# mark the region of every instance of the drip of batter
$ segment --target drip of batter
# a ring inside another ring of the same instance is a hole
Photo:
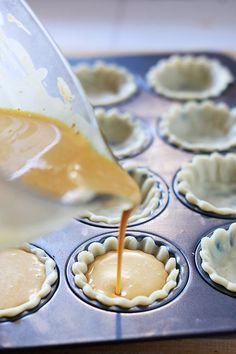
[[[45,273],[45,267],[43,263],[41,263],[35,255],[19,249],[9,250],[0,252],[0,290],[0,310],[16,307],[29,301],[31,295],[37,293],[41,288],[46,276]]]
[[[168,276],[163,263],[156,259],[154,256],[138,250],[129,250],[125,249],[123,252],[122,273],[122,287],[120,295],[130,300],[137,296],[148,296],[157,290],[161,289],[164,285]],[[117,256],[117,252],[111,251],[101,256],[98,256],[89,266],[86,276],[90,285],[97,291],[110,297],[115,297],[119,294],[116,293],[116,278]]]

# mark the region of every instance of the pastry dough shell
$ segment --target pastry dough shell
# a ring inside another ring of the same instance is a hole
[[[136,208],[132,215],[130,216],[129,220],[129,224],[137,221],[142,222],[146,218],[153,215],[156,210],[160,205],[162,200],[162,190],[158,183],[154,174],[150,172],[147,168],[141,167],[136,167],[126,166],[125,168],[132,178],[136,181],[140,188],[142,199],[140,206]],[[98,207],[94,206],[93,210],[88,210],[83,212],[82,217],[88,219],[93,222],[110,224],[111,225],[117,225],[119,224],[122,211],[127,208],[125,204],[118,203],[118,201],[114,196],[113,198],[109,198],[103,201],[104,208],[101,207],[101,203],[99,203]]]
[[[37,257],[39,261],[45,265],[45,272],[46,276],[41,289],[38,292],[31,295],[29,301],[18,306],[6,309],[0,310],[0,317],[13,317],[18,315],[28,310],[32,310],[34,308],[40,303],[41,299],[46,297],[52,290],[52,286],[56,281],[58,277],[58,274],[55,263],[42,249],[26,243],[20,249],[26,252],[32,253]]]
[[[224,66],[216,59],[210,59],[205,56],[193,56],[189,55],[183,56],[174,55],[167,59],[160,60],[156,65],[151,68],[147,74],[147,79],[150,86],[158,93],[170,98],[184,100],[191,100],[196,99],[200,100],[212,97],[216,97],[220,95],[234,79],[232,74],[229,69]]]
[[[202,263],[201,265],[204,271],[208,274],[212,281],[224,287],[229,291],[236,292],[236,223],[230,225],[229,230],[222,229],[220,228],[215,230],[211,237],[204,237],[201,241],[201,248],[200,255],[202,259]]]
[[[159,247],[155,243],[151,237],[146,237],[139,241],[134,236],[126,236],[125,241],[124,248],[131,250],[140,250],[149,254],[152,254],[165,265],[165,269],[168,274],[167,280],[162,289],[155,291],[149,296],[138,296],[132,299],[132,300],[117,296],[113,298],[100,293],[93,289],[89,284],[85,275],[88,269],[88,265],[93,262],[95,258],[108,252],[117,250],[118,242],[117,237],[109,237],[102,243],[98,242],[94,242],[88,247],[88,251],[83,251],[78,254],[77,258],[77,262],[74,263],[72,267],[72,271],[74,275],[74,280],[76,285],[83,290],[84,294],[90,298],[94,299],[107,306],[117,306],[125,308],[129,308],[137,306],[147,306],[157,300],[160,300],[166,298],[172,289],[176,287],[179,271],[176,267],[176,261],[174,257],[170,257],[167,247],[163,245]]]
[[[199,207],[203,211],[215,213],[221,215],[229,215],[236,214],[236,194],[235,190],[236,182],[236,154],[219,155],[217,152],[208,156],[202,155],[195,156],[192,161],[184,164],[177,175],[177,189],[179,193],[183,194],[188,202]]]
[[[118,103],[127,99],[134,94],[137,90],[137,86],[133,75],[129,73],[127,69],[121,67],[114,64],[108,64],[102,61],[98,61],[91,65],[81,64],[74,68],[75,73],[85,91],[85,92],[89,99],[90,103],[94,106],[104,106],[113,104]]]
[[[130,113],[125,113],[120,111],[116,109],[111,109],[107,111],[101,108],[95,110],[95,115],[100,127],[112,150],[115,156],[120,159],[126,157],[135,155],[143,150],[149,144],[150,140],[150,135],[142,121],[133,117]]]
[[[163,136],[167,137],[169,142],[191,151],[200,151],[209,152],[226,150],[236,146],[236,108],[230,110],[228,106],[222,103],[218,104],[208,101],[201,103],[190,102],[181,106],[172,106],[167,113],[163,115],[160,125],[160,131]]]

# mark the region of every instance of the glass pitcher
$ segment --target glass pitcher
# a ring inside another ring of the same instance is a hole
[[[68,64],[61,54],[52,40],[24,1],[16,0],[1,0],[0,7],[0,107],[15,109],[37,113],[60,120],[69,125],[74,125],[78,131],[88,138],[91,143],[98,152],[109,159],[115,159],[103,139],[94,116],[92,108],[87,100],[79,82],[74,76]],[[64,204],[56,200],[44,196],[37,192],[30,189],[16,181],[8,181],[1,172],[0,177],[0,248],[19,245],[23,242],[39,236],[61,226],[75,216],[79,216],[81,211],[94,205],[100,204],[100,198],[93,191],[80,197],[72,204]]]

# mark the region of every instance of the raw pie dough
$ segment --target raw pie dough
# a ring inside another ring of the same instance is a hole
[[[108,64],[104,62],[95,62],[93,66],[84,64],[85,65],[79,65],[74,68],[74,72],[80,81],[91,104],[95,106],[103,106],[118,103],[128,98],[134,94],[137,90],[137,86],[135,82],[134,76],[128,72],[125,68],[118,66],[114,64]]]
[[[212,281],[223,286],[229,291],[236,292],[236,223],[230,225],[229,230],[222,229],[220,228],[215,230],[211,237],[204,237],[201,242],[201,248],[200,255],[202,259],[202,263],[201,265],[204,271],[208,273]]]
[[[201,103],[192,102],[181,106],[172,106],[168,112],[163,115],[160,125],[161,134],[168,137],[169,142],[186,149],[193,151],[200,151],[211,152],[217,150],[219,151],[226,150],[236,145],[236,108],[230,110],[227,105],[222,103],[218,104],[208,101]]]
[[[50,293],[53,284],[54,284],[58,277],[55,263],[43,250],[28,244],[23,244],[25,245],[18,249],[12,249],[0,252],[0,258],[1,270],[3,266],[2,262],[7,261],[8,266],[12,267],[14,262],[14,267],[0,273],[1,296],[0,317],[13,317],[27,310],[30,310],[34,308],[40,303],[41,299],[45,297]],[[16,296],[20,294],[23,297],[29,299],[27,301],[8,308],[8,304],[18,302]],[[30,281],[31,270],[35,271],[35,279],[31,278],[35,285],[32,285],[34,290],[31,294],[31,288],[25,289],[25,287]],[[39,288],[36,280],[38,278],[42,278],[42,283],[41,288]],[[30,260],[28,255],[35,255]],[[27,273],[24,273],[24,268],[27,267]],[[30,261],[30,267],[27,266]],[[12,278],[12,282],[8,281]],[[20,263],[24,260],[25,263]]]
[[[92,243],[88,248],[88,251],[83,251],[78,254],[77,258],[77,262],[74,263],[72,267],[72,271],[74,275],[74,280],[76,285],[83,290],[84,294],[90,298],[95,299],[101,303],[108,306],[119,306],[125,308],[129,308],[137,306],[145,306],[149,305],[155,301],[166,298],[172,289],[176,287],[179,271],[176,267],[176,261],[174,257],[170,257],[168,250],[164,245],[160,246],[157,246],[151,237],[146,237],[139,242],[134,236],[129,236],[125,238],[125,244],[124,248],[130,250],[140,250],[146,253],[154,255],[157,259],[163,263],[168,276],[162,289],[154,291],[148,296],[137,296],[132,299],[128,299],[120,296],[111,297],[94,290],[89,283],[85,275],[88,269],[88,266],[94,261],[96,257],[104,254],[110,251],[117,251],[118,242],[116,237],[108,237],[103,243],[97,242]]]
[[[170,98],[187,100],[198,99],[205,99],[211,97],[216,97],[220,95],[234,79],[229,69],[225,67],[216,59],[210,59],[204,56],[181,56],[175,55],[167,59],[163,59],[150,69],[147,75],[147,79],[150,86],[158,93]]]
[[[142,199],[140,206],[136,209],[129,219],[129,224],[137,221],[142,222],[144,218],[151,217],[161,203],[162,195],[162,191],[159,185],[156,180],[155,175],[150,172],[147,168],[126,166],[125,168],[130,175],[136,181],[140,188]],[[94,203],[93,209],[85,211],[82,215],[83,218],[86,218],[93,222],[110,224],[115,225],[119,224],[122,211],[125,207],[114,197],[112,198],[108,198],[103,200],[102,208],[100,202],[97,208]]]
[[[215,153],[208,156],[200,155],[194,157],[192,161],[184,164],[177,175],[177,189],[179,193],[183,194],[188,202],[199,207],[201,209],[207,212],[215,213],[221,215],[227,215],[236,214],[236,155],[232,154],[222,155]]]
[[[112,150],[115,156],[120,159],[125,157],[132,156],[142,151],[147,146],[150,141],[150,135],[147,130],[142,121],[138,119],[134,119],[131,114],[127,113],[123,113],[117,109],[113,109],[106,111],[100,108],[95,110],[95,114],[100,127]]]

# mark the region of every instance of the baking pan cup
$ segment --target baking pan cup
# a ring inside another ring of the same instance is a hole
[[[105,106],[115,104],[126,100],[130,97],[135,94],[138,88],[134,77],[128,70],[115,64],[108,64],[104,62],[100,61],[96,61],[93,65],[81,64],[73,68],[74,71],[84,89],[87,96],[90,102],[94,106]]]
[[[54,293],[58,284],[59,276],[56,264],[54,260],[42,249],[31,244],[25,243],[19,250],[35,255],[40,262],[45,265],[45,279],[40,290],[36,293],[33,293],[30,297],[28,301],[15,307],[4,309],[0,309],[0,323],[8,320],[17,320],[23,317],[40,309],[44,304],[50,300]],[[23,278],[19,278],[19,286]],[[10,274],[7,275],[10,276]]]
[[[220,103],[216,103],[208,101],[201,102],[203,103],[190,102],[183,105],[177,105],[173,106],[163,115],[159,125],[160,134],[166,138],[168,142],[186,150],[196,152],[204,152],[225,151],[236,146],[236,109],[230,109],[226,104]]]
[[[185,100],[202,100],[212,97],[216,97],[220,95],[234,79],[232,74],[229,69],[221,64],[219,60],[209,58],[205,56],[198,56],[188,55],[184,56],[174,55],[166,59],[159,60],[157,64],[150,68],[147,74],[147,80],[149,84],[154,90],[157,93],[172,99]]]
[[[117,299],[116,304],[109,300],[109,306],[102,304],[103,301],[109,299],[104,299],[104,296],[95,296],[97,299],[92,299],[86,295],[82,289],[76,285],[76,283],[82,285],[81,279],[83,280],[80,273],[81,265],[77,263],[79,254],[80,254],[79,259],[84,259],[97,247],[100,253],[104,247],[114,250],[117,248],[116,233],[109,233],[98,236],[89,240],[78,247],[72,254],[69,259],[66,272],[68,281],[71,288],[79,298],[88,303],[103,310],[119,312],[140,312],[149,310],[160,307],[171,301],[182,291],[186,284],[188,279],[188,265],[183,255],[174,245],[158,236],[146,232],[138,231],[133,231],[126,234],[125,249],[142,249],[147,253],[156,253],[159,249],[160,258],[166,265],[169,275],[167,279],[167,282],[163,289],[150,295],[150,299],[147,297],[137,297],[132,300]],[[92,295],[88,285],[87,288],[83,287],[85,291]],[[126,308],[129,304],[131,308]],[[143,306],[144,302],[148,305]]]
[[[147,306],[158,300],[161,300],[168,297],[169,293],[176,287],[179,271],[176,267],[176,261],[174,257],[170,257],[168,250],[163,244],[160,248],[157,246],[151,237],[146,237],[139,242],[135,237],[127,236],[124,241],[124,250],[132,252],[141,251],[140,257],[145,254],[151,257],[151,260],[157,259],[152,266],[156,266],[158,260],[163,267],[163,272],[167,272],[167,278],[162,286],[158,284],[156,288],[154,287],[152,292],[148,295],[139,294],[131,299],[126,297],[120,296],[115,297],[102,293],[91,286],[86,276],[89,267],[98,257],[112,252],[112,256],[117,260],[118,239],[115,237],[109,237],[104,240],[104,242],[95,242],[91,243],[87,250],[80,252],[77,256],[77,261],[72,266],[72,271],[74,275],[74,281],[77,286],[82,289],[85,295],[90,298],[98,301],[106,306],[118,306],[122,308],[131,308],[137,306]],[[114,262],[114,270],[113,275],[111,275],[110,283],[116,280],[116,265]],[[122,269],[125,275],[125,254],[123,254],[123,264]],[[150,276],[151,270],[150,268],[148,274],[146,274],[145,283],[149,281],[147,276]],[[139,290],[144,282],[137,284]],[[139,276],[137,276],[137,268],[136,270],[136,281],[139,281]],[[139,269],[140,273],[145,271],[142,264],[142,269]],[[103,282],[108,282],[105,278]],[[124,285],[124,279],[122,283]]]
[[[169,194],[167,185],[161,177],[145,167],[139,167],[125,166],[127,171],[134,179],[140,187],[142,199],[140,206],[135,210],[129,219],[128,227],[129,226],[139,225],[152,219],[161,213],[165,208],[169,199]],[[123,208],[120,203],[117,207],[117,199],[108,197],[108,198],[103,200],[104,208],[100,205],[92,210],[84,211],[83,217],[80,221],[96,226],[105,227],[118,227],[119,225],[121,213]]]
[[[197,247],[195,253],[195,260],[197,268],[199,272],[205,281],[217,290],[232,297],[236,297],[236,270],[235,266],[236,252],[235,248],[236,242],[236,223],[232,224],[229,224],[214,228],[203,237]]]
[[[114,108],[107,111],[101,108],[97,108],[95,111],[95,115],[97,119],[99,125],[108,143],[111,148],[114,155],[119,159],[135,156],[140,153],[147,149],[150,145],[152,141],[152,135],[151,130],[148,123],[143,119],[134,116],[130,113],[121,111]]]
[[[222,218],[226,217],[231,217],[235,218],[236,212],[236,196],[235,192],[236,170],[236,154],[221,155],[216,153],[209,155],[196,155],[191,162],[185,163],[175,176],[173,186],[176,194],[181,201],[183,201],[182,195],[189,207],[193,205],[208,215],[217,215]]]

